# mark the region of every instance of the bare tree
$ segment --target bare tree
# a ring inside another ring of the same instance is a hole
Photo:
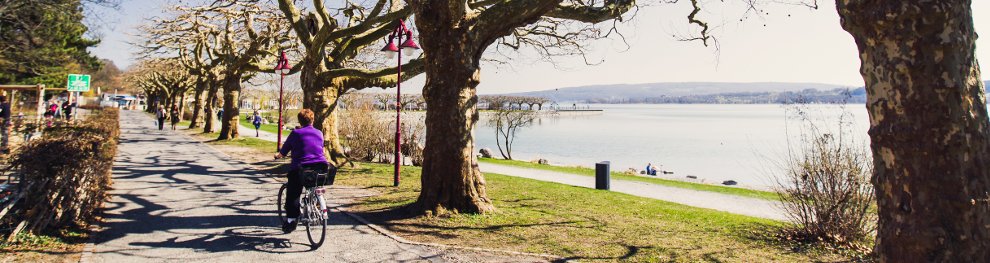
[[[150,50],[167,54],[175,52],[182,54],[189,52],[191,57],[190,61],[209,62],[189,66],[195,69],[203,69],[205,64],[209,64],[211,69],[216,68],[220,70],[217,81],[223,89],[223,115],[220,133],[217,139],[224,140],[238,137],[239,95],[241,88],[241,83],[251,78],[256,72],[270,71],[277,51],[289,47],[291,43],[288,30],[283,24],[274,6],[263,2],[245,1],[215,1],[209,6],[179,6],[175,8],[176,15],[172,18],[156,21],[156,29],[150,37],[154,37]],[[207,75],[203,83],[208,83],[212,74],[200,70],[199,75]],[[208,94],[215,94],[212,86]],[[214,102],[207,101],[208,108]]]
[[[491,127],[495,129],[496,143],[498,148],[503,158],[509,160],[513,159],[511,155],[512,145],[515,140],[517,132],[520,128],[526,127],[532,124],[539,116],[537,112],[526,110],[503,109],[498,109],[491,113],[490,118],[487,123]]]
[[[126,74],[125,81],[143,89],[150,102],[148,110],[152,111],[161,106],[169,108],[173,106],[182,106],[181,101],[187,92],[194,86],[194,82],[190,81],[190,76],[187,71],[183,70],[176,59],[150,59],[141,61]]]
[[[422,60],[414,59],[403,66],[402,80],[396,79],[397,68],[385,66],[375,61],[375,56],[368,53],[377,52],[377,47],[366,48],[392,34],[398,20],[408,17],[411,13],[410,8],[402,6],[400,1],[377,0],[368,2],[368,6],[349,2],[334,14],[321,0],[313,0],[310,12],[304,14],[294,0],[279,0],[279,6],[291,26],[304,50],[301,60],[292,70],[301,72],[301,85],[304,92],[304,107],[312,110],[317,114],[313,125],[324,132],[325,146],[332,163],[341,163],[347,161],[339,141],[336,108],[339,102],[339,98],[349,90],[358,90],[373,87],[393,87],[400,81],[408,79],[423,72]]]
[[[990,158],[990,127],[983,84],[975,52],[977,35],[974,28],[971,0],[900,1],[845,0],[836,2],[842,27],[852,35],[859,49],[860,70],[865,82],[871,123],[870,134],[875,170],[873,179],[878,201],[879,227],[875,252],[881,262],[990,262]]]
[[[493,211],[494,207],[486,195],[484,178],[478,169],[477,161],[474,156],[472,130],[478,119],[476,88],[480,81],[480,63],[487,48],[504,37],[512,36],[517,38],[528,35],[516,33],[521,29],[526,31],[541,21],[554,20],[578,21],[591,25],[615,19],[635,7],[635,0],[584,1],[556,0],[504,1],[468,0],[407,0],[416,15],[416,24],[421,33],[421,43],[424,50],[427,79],[423,94],[429,109],[425,120],[427,129],[422,176],[423,189],[413,208],[418,211],[435,214],[443,214],[451,212],[465,212],[472,213]],[[558,31],[549,31],[554,27],[541,27],[527,36],[545,36],[552,33],[551,39],[581,38],[562,28]],[[544,43],[543,47],[568,47],[555,44],[565,41],[549,42],[534,41],[525,43]]]
[[[804,104],[794,104],[787,108],[801,124],[799,143],[794,144],[789,140],[789,150],[776,179],[777,184],[776,191],[780,194],[782,207],[795,226],[787,231],[787,238],[808,242],[827,242],[831,244],[853,248],[861,248],[876,228],[876,214],[871,210],[876,204],[873,189],[868,177],[873,173],[872,161],[850,120],[853,116],[843,108],[842,114],[819,119],[813,118]]]

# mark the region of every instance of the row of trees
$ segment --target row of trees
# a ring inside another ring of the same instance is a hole
[[[367,47],[388,35],[399,19],[414,17],[424,55],[402,66],[404,78],[423,73],[427,76],[422,98],[428,104],[421,194],[410,208],[419,213],[442,214],[454,212],[483,213],[495,210],[487,196],[485,183],[474,156],[472,130],[478,119],[477,89],[484,54],[492,46],[515,48],[537,46],[537,52],[548,55],[582,54],[581,42],[609,35],[598,28],[603,22],[617,20],[637,6],[635,0],[529,0],[525,1],[443,0],[371,1],[367,6],[352,3],[332,11],[319,0],[304,9],[291,0],[278,0],[277,12],[263,2],[217,0],[210,5],[177,8],[173,17],[158,22],[149,46],[161,55],[177,56],[208,94],[222,88],[225,114],[220,139],[236,138],[237,99],[241,82],[259,72],[271,71],[276,51],[295,47],[293,72],[300,72],[305,107],[317,112],[316,126],[324,131],[331,162],[340,163],[346,159],[338,140],[336,109],[341,95],[350,90],[395,86],[397,69],[383,66]],[[873,180],[877,195],[880,226],[876,252],[884,262],[939,261],[990,262],[990,201],[990,132],[983,87],[974,53],[975,41],[970,0],[900,1],[848,0],[836,2],[843,28],[853,36],[859,48],[871,117],[871,135],[875,170]],[[702,27],[701,36],[690,39],[711,43],[707,25],[696,17],[700,10],[698,1],[692,0],[693,12],[687,16],[688,22]]]
[[[502,110],[503,108],[512,109],[523,109],[523,105],[526,105],[528,110],[542,110],[543,106],[552,102],[551,100],[542,97],[522,96],[496,95],[481,95],[479,99],[480,104],[484,104],[488,110]]]
[[[339,141],[336,109],[344,92],[375,87],[384,88],[396,86],[396,68],[384,66],[384,57],[375,51],[380,40],[392,33],[399,20],[415,16],[426,55],[408,62],[402,67],[403,79],[426,72],[427,80],[422,101],[431,106],[426,118],[427,134],[424,160],[423,193],[416,205],[417,210],[441,214],[452,211],[469,212],[486,212],[494,209],[484,193],[484,181],[473,162],[471,130],[477,120],[475,89],[482,56],[487,48],[494,43],[520,48],[526,45],[540,46],[542,50],[564,50],[578,46],[573,41],[593,37],[598,30],[594,27],[565,25],[589,25],[617,18],[635,6],[635,1],[542,1],[510,2],[496,1],[408,2],[380,0],[364,4],[349,4],[334,10],[317,0],[301,8],[296,1],[278,0],[277,6],[265,1],[221,1],[207,1],[200,5],[175,6],[165,18],[154,21],[143,29],[146,40],[142,43],[149,64],[169,64],[168,69],[183,72],[190,77],[188,82],[167,83],[166,73],[155,73],[144,79],[149,92],[170,106],[180,102],[188,89],[194,90],[194,113],[208,112],[215,101],[223,101],[223,113],[219,140],[236,138],[239,95],[242,83],[261,72],[271,72],[278,50],[290,50],[298,62],[292,66],[292,73],[299,73],[303,97],[303,107],[316,111],[315,126],[324,131],[326,148],[332,162],[341,163],[347,161]],[[210,118],[206,118],[205,131],[210,129]]]

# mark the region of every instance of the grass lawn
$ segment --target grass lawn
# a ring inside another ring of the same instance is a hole
[[[392,187],[391,165],[362,163],[356,168],[344,168],[338,176],[338,184],[364,187],[383,193],[378,196],[368,198],[352,209],[367,218],[411,240],[456,245],[552,254],[583,261],[611,261],[622,260],[655,262],[659,261],[688,262],[702,261],[721,262],[801,262],[846,260],[845,256],[832,251],[779,241],[771,236],[783,227],[783,223],[683,205],[613,192],[603,191],[495,174],[486,174],[488,196],[499,210],[491,214],[479,215],[466,214],[441,217],[408,217],[399,208],[416,200],[420,188],[418,167],[404,167],[402,175],[403,183],[399,188]]]
[[[755,190],[743,188],[697,183],[632,175],[612,171],[610,176],[615,179],[624,180],[645,182],[674,187],[703,191],[713,192],[748,197],[770,200],[779,200],[779,195],[773,192]],[[594,176],[596,171],[592,168],[545,165],[530,162],[511,160],[507,160],[488,158],[479,158],[480,162],[519,167],[536,169],[573,174],[589,176]]]
[[[277,123],[275,124],[262,124],[260,128],[261,131],[269,132],[270,133],[277,134],[278,129],[277,127]],[[241,119],[240,117],[240,122],[243,126],[251,128],[251,132],[252,130],[253,132],[254,126],[251,120],[247,120],[242,117]],[[283,133],[287,135],[289,131],[284,131]]]
[[[486,174],[488,196],[498,208],[496,212],[483,215],[466,214],[440,217],[410,217],[400,208],[415,201],[420,189],[420,167],[403,167],[401,187],[392,187],[392,166],[388,164],[359,163],[357,167],[343,167],[337,178],[337,184],[366,188],[382,194],[362,200],[348,209],[411,240],[455,245],[552,254],[583,261],[660,261],[689,262],[702,261],[725,262],[788,262],[841,261],[850,259],[846,252],[824,249],[814,246],[781,241],[773,235],[784,226],[781,222],[737,215],[624,194],[495,174]],[[244,147],[267,157],[275,143],[254,138],[242,138],[229,141],[213,141],[209,143]],[[216,134],[202,134],[203,139],[216,138]]]
[[[214,140],[219,137],[219,132],[209,133],[201,133],[202,128],[197,128],[197,131],[187,131],[187,133],[199,138],[206,140],[205,143],[219,145],[239,146],[254,149],[266,153],[274,153],[276,146],[275,142],[264,140],[253,137],[244,136],[231,140],[220,141]],[[188,121],[181,121],[178,125],[180,127],[187,127],[191,123]]]
[[[252,137],[243,137],[231,140],[219,141],[212,141],[207,143],[221,145],[239,146],[246,147],[258,150],[264,152],[274,153],[276,148],[276,143],[269,141],[256,138]],[[214,139],[218,137],[220,133],[212,133],[208,134],[203,134],[203,136],[207,136],[210,138]]]
[[[19,234],[13,242],[0,242],[0,262],[78,262],[80,259],[85,246],[89,239],[89,234],[87,230],[79,229],[68,229],[53,233],[36,235],[23,232]]]

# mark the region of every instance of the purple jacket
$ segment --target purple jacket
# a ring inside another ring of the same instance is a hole
[[[323,146],[324,141],[322,132],[316,129],[310,125],[293,131],[289,135],[280,150],[281,155],[286,155],[291,152],[291,162],[290,169],[299,169],[303,164],[327,163],[324,153]]]

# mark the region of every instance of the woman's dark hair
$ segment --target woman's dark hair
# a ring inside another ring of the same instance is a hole
[[[304,109],[299,112],[297,116],[298,118],[298,122],[299,122],[301,126],[308,126],[312,124],[314,120],[314,112],[308,109]]]

